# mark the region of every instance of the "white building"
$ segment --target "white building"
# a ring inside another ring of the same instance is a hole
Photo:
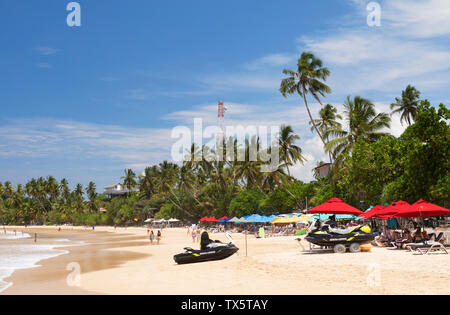
[[[114,184],[107,186],[104,187],[105,191],[104,194],[109,196],[111,198],[117,196],[124,196],[131,192],[135,192],[139,191],[139,188],[137,187],[131,188],[133,189],[128,189],[121,184],[119,183],[115,183],[117,184]]]

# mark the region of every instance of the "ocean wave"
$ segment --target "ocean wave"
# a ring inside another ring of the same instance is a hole
[[[33,268],[39,267],[38,262],[42,260],[51,258],[68,253],[68,251],[60,249],[55,249],[55,247],[64,247],[72,245],[48,244],[24,244],[2,243],[0,246],[0,292],[6,290],[12,283],[5,282],[4,279],[10,277],[15,270]]]

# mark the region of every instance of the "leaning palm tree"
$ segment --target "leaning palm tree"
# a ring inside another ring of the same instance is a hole
[[[391,104],[392,114],[401,113],[401,122],[406,121],[411,126],[411,121],[415,121],[417,114],[417,109],[419,102],[420,92],[414,87],[409,84],[403,92],[402,90],[402,94],[401,98],[395,98],[396,102]]]
[[[326,150],[333,152],[334,157],[338,157],[342,154],[347,154],[351,153],[354,144],[360,139],[371,142],[375,141],[384,136],[389,135],[387,133],[379,131],[384,128],[389,128],[391,119],[387,113],[376,113],[374,104],[370,101],[357,95],[352,100],[349,95],[344,105],[344,115],[346,126],[346,130],[339,127],[330,128],[326,131],[325,136],[326,138],[330,137],[334,138],[326,144]]]
[[[302,154],[302,149],[294,143],[301,137],[294,133],[291,126],[282,125],[280,129],[279,145],[280,155],[281,160],[285,162],[286,167],[289,177],[290,173],[289,166],[291,166],[298,162],[303,163],[307,160],[305,158]]]
[[[314,128],[325,146],[326,145],[323,137],[316,125],[311,114],[306,97],[309,92],[322,106],[320,96],[325,97],[325,94],[331,93],[331,88],[321,81],[325,81],[330,74],[329,68],[322,67],[322,61],[318,59],[310,52],[303,52],[298,62],[296,71],[289,69],[284,69],[283,72],[287,77],[282,80],[280,87],[280,91],[285,98],[289,94],[299,94],[299,96],[303,98],[310,120],[314,127]]]

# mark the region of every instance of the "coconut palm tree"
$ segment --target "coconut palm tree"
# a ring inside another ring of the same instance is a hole
[[[12,196],[13,192],[14,192],[14,188],[11,182],[10,181],[6,181],[4,184],[4,191],[6,196],[8,197]]]
[[[395,98],[396,102],[391,104],[391,110],[393,110],[391,114],[401,113],[401,122],[406,121],[410,126],[412,121],[413,123],[417,115],[417,109],[419,102],[420,92],[414,87],[409,84],[403,92],[402,90],[402,94],[401,98]]]
[[[45,190],[49,197],[50,203],[53,204],[55,200],[59,197],[60,193],[59,188],[60,185],[56,179],[52,176],[48,176],[45,182],[44,187],[45,185]]]
[[[330,104],[328,104],[319,110],[319,119],[315,119],[314,121],[316,125],[324,136],[328,129],[333,128],[341,128],[341,124],[336,119],[342,119],[341,115],[337,114],[337,109]],[[333,163],[332,155],[329,151],[330,163]],[[310,131],[314,131],[314,126],[312,126]],[[326,142],[328,142],[328,137],[324,137]],[[311,120],[308,124],[312,125]]]
[[[337,114],[337,109],[333,106],[331,104],[327,104],[322,108],[321,108],[319,112],[319,117],[321,118],[315,119],[314,118],[314,122],[321,132],[323,136],[327,129],[332,128],[340,128],[341,124],[336,120],[338,119],[342,119],[341,115]],[[314,126],[312,126],[310,131],[314,131]],[[309,124],[312,125],[311,121]],[[327,139],[325,138],[325,140],[329,140]]]
[[[96,187],[95,183],[91,181],[86,188],[86,192],[89,200],[89,208],[92,210],[90,211],[97,212],[96,199],[98,195],[96,191]]]
[[[70,194],[69,184],[67,180],[68,179],[63,178],[60,183],[60,188],[63,199],[67,200]]]
[[[120,178],[123,179],[123,185],[129,190],[133,189],[137,185],[136,174],[130,169],[125,169],[124,173],[126,174]]]
[[[326,144],[326,150],[333,152],[334,157],[338,157],[341,154],[347,154],[351,152],[353,146],[359,138],[367,141],[372,142],[377,140],[383,136],[390,135],[387,133],[379,131],[384,128],[389,128],[391,119],[387,113],[376,113],[374,104],[370,101],[357,95],[352,99],[349,95],[344,105],[344,117],[346,125],[346,130],[339,127],[330,128],[326,131],[325,136],[326,138],[330,137],[334,138]]]
[[[83,186],[81,184],[77,184],[75,188],[74,193],[76,197],[82,199],[83,197],[84,192],[83,191]]]
[[[140,191],[142,195],[148,198],[150,198],[152,194],[156,193],[158,182],[158,166],[154,165],[154,166],[146,168],[142,177],[140,181]]]
[[[325,95],[331,93],[331,88],[321,81],[325,81],[330,74],[329,69],[322,66],[322,61],[314,56],[311,52],[303,52],[298,62],[296,71],[289,69],[284,69],[282,73],[288,76],[281,81],[280,91],[285,98],[289,94],[294,94],[296,93],[303,98],[311,123],[325,146],[325,141],[314,121],[309,108],[306,96],[309,93],[322,105],[320,97],[325,97]]]
[[[289,166],[291,166],[298,162],[303,164],[306,160],[302,153],[302,149],[294,143],[301,137],[294,133],[291,126],[282,125],[280,130],[279,145],[280,155],[280,159],[285,162],[288,174],[290,176]]]

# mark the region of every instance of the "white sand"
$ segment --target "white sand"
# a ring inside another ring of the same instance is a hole
[[[295,237],[256,239],[252,236],[248,236],[248,257],[245,257],[245,243],[243,234],[232,234],[240,251],[227,260],[186,265],[176,265],[173,260],[173,255],[181,252],[183,247],[194,245],[183,229],[165,229],[163,233],[162,245],[119,249],[152,254],[147,258],[128,262],[118,268],[93,272],[82,276],[82,287],[87,290],[105,293],[151,294],[348,294],[450,294],[450,255],[436,254],[420,256],[406,251],[383,248],[374,248],[370,253],[344,254],[303,252]],[[146,230],[138,229],[127,229],[128,233],[139,234],[146,238]],[[215,234],[210,238],[226,240],[224,234]],[[309,248],[305,241],[304,247]]]

